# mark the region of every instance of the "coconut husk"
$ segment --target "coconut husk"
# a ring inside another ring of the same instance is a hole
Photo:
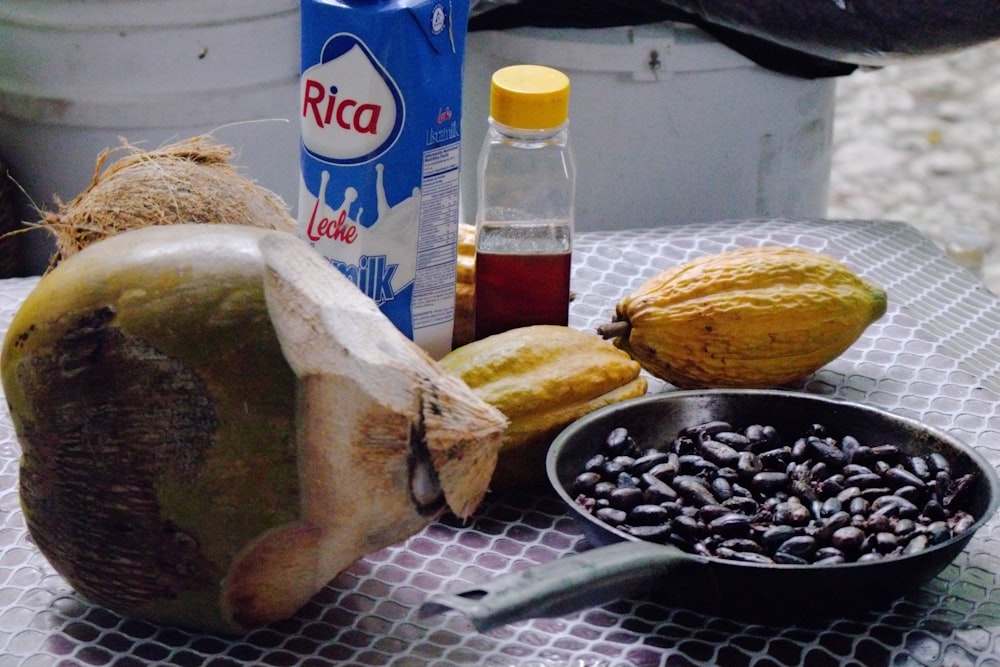
[[[109,236],[131,229],[149,226],[190,223],[249,225],[295,233],[296,223],[283,200],[276,194],[260,186],[242,174],[230,161],[234,150],[204,134],[149,151],[142,150],[122,139],[123,146],[102,151],[97,159],[93,179],[89,187],[66,205],[57,199],[58,211],[44,215],[40,225],[54,235],[56,247],[52,265]],[[127,154],[103,169],[106,161],[117,150]]]

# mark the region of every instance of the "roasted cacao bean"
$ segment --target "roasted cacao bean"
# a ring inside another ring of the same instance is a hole
[[[645,449],[624,427],[611,430],[600,452],[588,459],[570,487],[580,506],[602,521],[640,539],[671,544],[696,554],[749,562],[788,564],[830,564],[875,560],[897,555],[917,553],[968,530],[976,519],[967,509],[977,480],[972,475],[954,476],[952,463],[942,454],[914,455],[893,444],[865,445],[849,434],[837,440],[825,425],[813,424],[795,438],[783,438],[772,425],[753,424],[740,431],[728,422],[716,421],[687,426],[672,440]]]

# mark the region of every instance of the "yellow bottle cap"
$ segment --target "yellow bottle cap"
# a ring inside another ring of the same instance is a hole
[[[510,127],[533,130],[553,129],[565,123],[568,117],[570,80],[562,71],[548,67],[536,65],[515,65],[496,70],[491,81],[490,115],[495,121]]]

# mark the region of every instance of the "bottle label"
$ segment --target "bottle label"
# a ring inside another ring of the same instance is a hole
[[[396,2],[363,3],[349,7],[308,0],[302,2],[302,72],[300,81],[301,177],[298,210],[300,236],[377,303],[394,325],[436,357],[450,350],[453,318],[457,251],[461,93],[464,50],[468,3],[434,0],[417,4]]]

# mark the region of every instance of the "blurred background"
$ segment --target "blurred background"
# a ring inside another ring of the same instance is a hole
[[[1000,288],[1000,62],[1000,41],[922,58],[890,61],[879,68],[843,68],[841,64],[772,48],[770,42],[746,42],[743,34],[655,22],[649,26],[539,32],[494,29],[482,24],[468,35],[463,109],[463,165],[474,164],[487,121],[489,74],[507,59],[566,67],[573,80],[571,123],[578,168],[578,229],[642,227],[696,220],[787,216],[897,220],[912,224],[980,275],[993,291]],[[237,150],[234,160],[251,178],[280,195],[295,212],[298,188],[299,0],[84,2],[73,0],[0,2],[0,161],[12,174],[0,180],[0,232],[71,200],[91,182],[98,153],[126,139],[146,149],[208,131]],[[50,249],[43,234],[32,232],[26,245],[0,236],[0,275],[36,274],[47,266]],[[988,11],[982,31],[995,35],[1000,15],[993,4]],[[463,200],[467,197],[474,169],[463,169]],[[534,0],[540,6],[567,13],[566,4]],[[519,0],[482,0],[472,5],[512,5]]]
[[[996,248],[1000,232],[1000,43],[994,42],[944,56],[890,65],[878,70],[856,72],[838,79],[828,214],[830,218],[893,219],[913,224],[959,260],[974,266],[982,260],[982,276],[990,290],[1000,293],[1000,249]]]

